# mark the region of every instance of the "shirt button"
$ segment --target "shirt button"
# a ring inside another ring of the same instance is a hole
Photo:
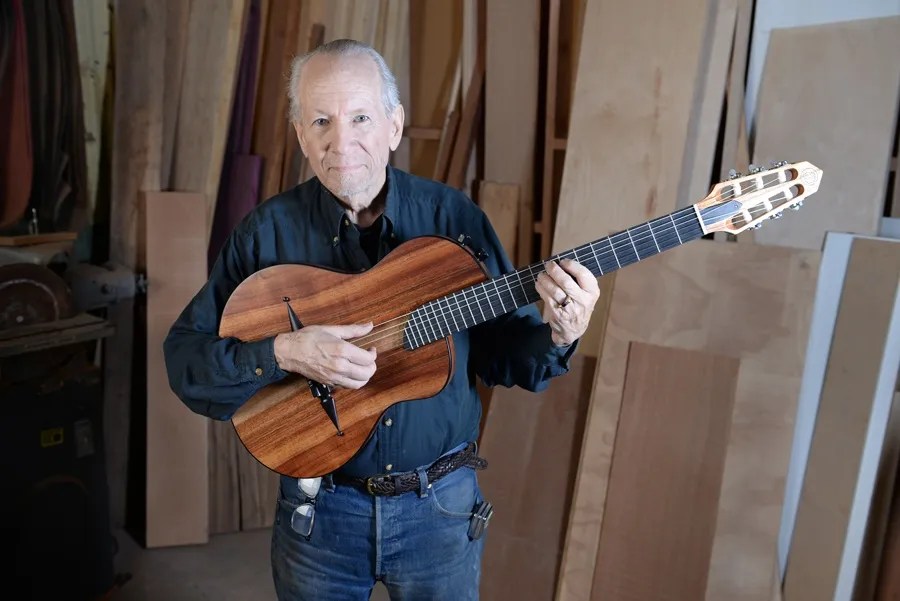
[[[386,418],[383,422],[385,426],[390,427],[392,424],[393,423],[391,418]]]
[[[344,220],[344,224],[345,226],[349,226],[350,224],[349,220],[346,217]]]
[[[263,373],[263,372],[262,368],[258,367],[255,369],[255,373],[257,376],[261,376]]]
[[[390,471],[392,469],[393,465],[389,463],[389,464],[386,465],[385,468],[386,471]]]
[[[338,236],[334,236],[332,241],[334,245],[338,244],[339,241],[339,237]]]

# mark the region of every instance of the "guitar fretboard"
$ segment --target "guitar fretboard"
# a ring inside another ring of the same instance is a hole
[[[422,305],[411,313],[404,334],[404,346],[408,349],[415,349],[538,301],[540,297],[535,288],[536,278],[544,270],[544,262],[540,262],[472,286]],[[549,260],[574,259],[589,269],[596,278],[702,237],[703,231],[693,207],[688,207],[670,214],[552,256]]]

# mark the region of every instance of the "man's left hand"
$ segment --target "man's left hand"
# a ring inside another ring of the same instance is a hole
[[[543,320],[549,324],[551,329],[551,337],[554,343],[560,346],[570,345],[583,335],[589,324],[590,318],[600,293],[596,277],[585,267],[572,259],[564,259],[558,263],[552,262],[545,263],[545,271],[539,274],[536,281],[536,290],[544,301]]]

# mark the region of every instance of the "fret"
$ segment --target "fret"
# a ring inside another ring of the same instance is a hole
[[[495,292],[497,297],[500,302],[502,313],[500,314],[504,314],[507,312],[505,306],[503,302],[502,296],[497,286],[496,279],[492,279],[491,281],[494,285]]]
[[[431,341],[437,340],[441,337],[436,335],[434,327],[432,324],[432,320],[430,315],[428,315],[428,311],[431,307],[431,303],[429,303],[424,306],[424,312],[427,319],[426,325],[431,332]]]
[[[658,253],[662,252],[659,246],[659,244],[653,231],[652,226],[652,222],[651,222],[647,224],[652,238],[655,246],[656,246],[657,253]]]
[[[679,233],[678,232],[677,226],[675,222],[672,213],[671,215],[670,213],[669,218],[672,224],[673,229],[674,229],[679,241],[679,244],[682,244],[681,238]]]
[[[611,236],[606,239],[610,247],[610,249],[618,267],[619,269],[622,266],[617,254],[616,254],[614,246],[613,247]]]
[[[452,296],[456,302],[456,305],[459,309],[459,317],[463,322],[463,328],[467,328],[470,327],[466,320],[466,313],[460,301],[460,298],[465,301],[467,296],[463,293],[458,292]],[[468,301],[465,306],[468,307]],[[471,325],[475,325],[474,323]]]
[[[452,307],[450,306],[449,299],[444,299],[446,300],[447,308],[454,325],[455,331],[457,331],[461,330],[461,329],[456,321],[456,320]]]
[[[498,315],[494,311],[493,305],[490,301],[490,296],[487,289],[487,283],[481,284],[483,290],[485,294],[485,299],[492,314],[492,317],[496,317]]]
[[[640,255],[634,242],[634,240],[631,235],[631,228],[627,229],[626,230],[626,234],[627,234],[632,247],[634,249],[635,255],[637,260],[640,260]]]
[[[594,248],[593,241],[588,245],[590,251],[592,254],[594,260],[597,264],[598,271],[600,276],[604,275],[604,271],[601,264],[600,260],[596,251]]]
[[[419,330],[418,323],[416,322],[418,311],[414,311],[411,315],[412,326],[409,330],[411,334],[412,342],[417,346],[422,345],[422,338],[419,334]]]
[[[540,296],[535,287],[537,276],[542,272],[545,260],[469,287],[423,305],[414,311],[406,326],[405,341],[412,349],[419,347],[539,300]],[[551,257],[546,261],[557,261],[563,258],[572,257],[585,266],[596,276],[601,276],[701,237],[704,232],[692,206],[574,248]],[[465,315],[467,309],[472,323]]]
[[[617,256],[622,266],[627,266],[639,261],[640,258],[627,231],[617,235],[620,239],[613,242]]]

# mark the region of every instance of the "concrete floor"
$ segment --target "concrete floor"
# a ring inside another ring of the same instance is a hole
[[[116,574],[130,573],[131,577],[110,600],[117,601],[276,601],[269,559],[271,534],[268,528],[232,534],[212,536],[207,545],[159,549],[142,549],[127,532],[116,532],[119,548],[115,561]],[[390,601],[386,590],[379,582],[371,597],[371,601]]]

